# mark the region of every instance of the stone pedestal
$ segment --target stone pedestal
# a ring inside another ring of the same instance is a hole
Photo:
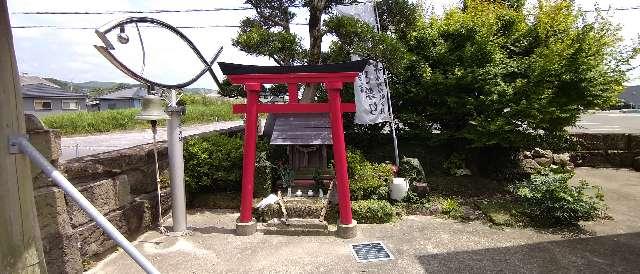
[[[353,238],[357,236],[357,223],[354,219],[351,224],[347,225],[341,224],[339,223],[337,227],[336,236],[345,239],[349,239]]]
[[[236,235],[239,236],[248,236],[254,234],[257,230],[257,223],[255,218],[250,222],[246,223],[242,223],[238,221],[236,223]]]

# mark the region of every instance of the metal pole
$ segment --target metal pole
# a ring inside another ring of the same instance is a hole
[[[390,116],[390,125],[392,133],[394,149],[394,159],[397,167],[399,168],[400,163],[399,162],[399,157],[397,139],[395,127],[395,122],[393,113],[393,109],[391,105],[390,90],[388,80],[386,73],[383,66],[383,72],[387,93],[387,102],[389,110]],[[378,11],[376,7],[376,1],[374,0],[372,3],[374,10],[376,22],[376,31],[380,33],[380,24],[379,20]]]
[[[170,118],[168,122],[167,130],[168,148],[170,171],[170,178],[172,194],[172,210],[173,232],[185,232],[187,229],[186,204],[184,177],[183,143],[180,137],[179,127],[180,121],[180,111],[177,106],[177,90],[171,90],[169,104],[169,114]]]
[[[106,234],[119,246],[147,273],[160,273],[120,232],[76,189],[46,158],[41,155],[35,147],[33,147],[25,137],[11,138],[11,144],[19,147],[20,151],[27,155],[33,163],[40,167],[43,172],[50,178],[72,199],[77,203],[79,207],[85,211]]]
[[[158,157],[157,152],[157,120],[150,120],[151,127],[153,138],[153,143],[152,143],[154,155],[155,171],[155,176],[157,192],[158,223],[159,231],[164,234],[166,231],[163,225],[162,207],[161,202],[160,174],[159,169]]]

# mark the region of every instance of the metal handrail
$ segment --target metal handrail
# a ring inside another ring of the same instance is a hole
[[[86,212],[105,233],[119,246],[147,273],[160,273],[123,235],[70,183],[34,146],[32,146],[26,137],[22,136],[9,138],[11,153],[23,153],[27,155],[34,164],[35,164],[65,192],[69,197],[75,201],[82,210]]]

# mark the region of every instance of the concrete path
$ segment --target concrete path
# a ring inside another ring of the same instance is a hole
[[[359,235],[356,239],[345,240],[330,236],[293,236],[271,235],[260,232],[248,237],[234,236],[234,222],[238,215],[235,211],[191,211],[188,220],[193,232],[189,237],[167,237],[154,231],[146,233],[139,237],[135,244],[163,273],[356,273],[364,272],[381,273],[482,273],[489,272],[512,273],[625,273],[638,272],[640,267],[640,215],[637,209],[640,205],[640,173],[627,170],[581,168],[577,170],[577,178],[586,178],[591,182],[603,186],[610,208],[609,212],[615,219],[584,224],[585,231],[579,235],[530,229],[494,228],[480,222],[467,223],[422,216],[408,216],[393,224],[377,225],[359,225]],[[382,240],[396,258],[390,261],[358,263],[353,259],[349,244]],[[100,263],[88,273],[142,273],[138,267],[120,250]]]
[[[583,115],[578,122],[576,126],[569,128],[569,131],[575,133],[640,133],[640,113],[622,113],[618,111],[603,111],[584,115]]]
[[[61,159],[63,161],[74,158],[83,156],[121,149],[143,144],[152,143],[152,138],[151,129],[142,130],[127,132],[110,133],[106,134],[75,137],[63,137],[61,141],[62,152]],[[188,136],[212,131],[242,125],[243,121],[229,121],[225,122],[219,122],[210,124],[183,126],[183,136]],[[163,141],[167,139],[166,128],[158,128],[158,141]]]

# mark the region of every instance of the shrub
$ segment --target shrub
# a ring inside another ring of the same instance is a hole
[[[243,147],[243,142],[242,137],[232,137],[217,134],[208,136],[191,139],[186,142],[184,150],[185,166],[185,182],[189,192],[236,192],[241,190]],[[258,141],[254,191],[254,196],[259,197],[271,192],[271,165],[267,160],[267,145]]]
[[[433,199],[432,204],[439,206],[442,214],[450,218],[455,219],[461,219],[463,216],[463,211],[461,206],[458,200],[454,198],[450,197],[445,198],[437,197]]]
[[[362,200],[358,201],[353,201],[352,206],[353,217],[358,223],[371,224],[376,224],[387,223],[393,221],[395,217],[396,213],[395,209],[388,201],[374,200]]]
[[[539,225],[550,226],[575,225],[580,221],[587,221],[595,219],[602,214],[605,208],[604,199],[603,195],[599,187],[590,185],[584,181],[580,181],[579,185],[575,186],[568,185],[568,182],[573,174],[548,174],[546,175],[535,175],[530,179],[514,186],[512,189],[514,193],[520,201],[522,206],[521,213],[526,216]],[[587,194],[588,189],[593,189],[596,194]]]
[[[389,184],[391,183],[393,176],[393,171],[391,166],[386,164],[374,164],[367,161],[364,157],[362,153],[356,150],[350,150],[347,155],[348,161],[348,170],[350,181],[350,189],[352,200],[377,199],[387,199],[389,192]]]

